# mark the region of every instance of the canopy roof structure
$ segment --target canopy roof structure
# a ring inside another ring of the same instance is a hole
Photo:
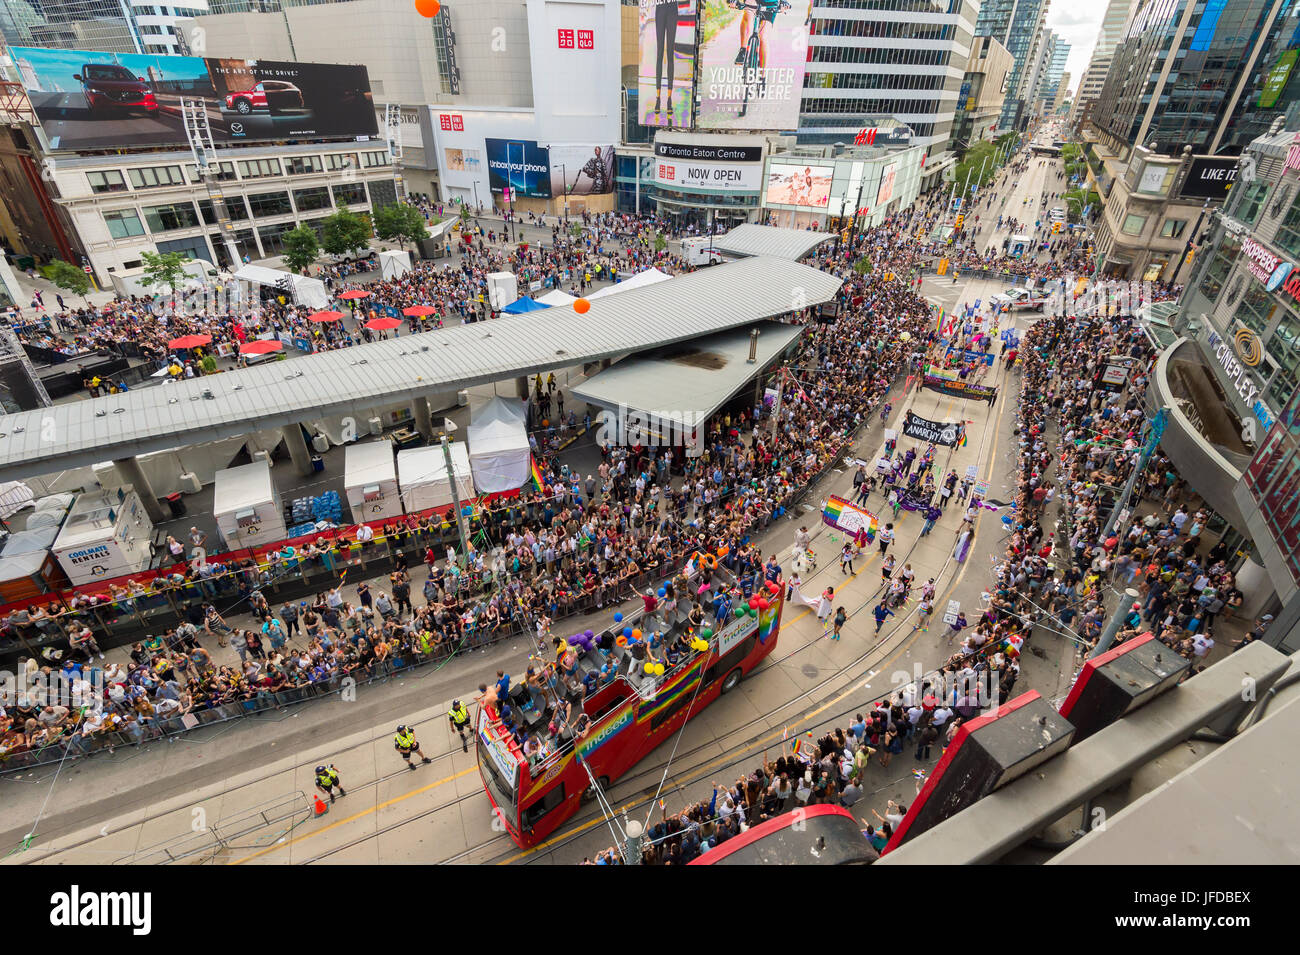
[[[833,299],[843,283],[831,274],[787,260],[758,257],[712,267],[593,302],[586,313],[554,307],[521,322],[499,320],[466,324],[178,382],[166,387],[146,388],[0,416],[0,480],[15,479],[207,441],[213,441],[325,417],[350,414],[435,393],[535,374],[687,341],[788,314],[794,306],[814,306]]]
[[[756,224],[741,224],[724,235],[715,237],[713,244],[716,249],[728,255],[748,257],[757,256],[769,256],[797,261],[808,255],[824,242],[834,239],[834,235],[829,233],[775,227]]]

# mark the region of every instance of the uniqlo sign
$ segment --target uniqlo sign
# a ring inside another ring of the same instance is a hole
[[[668,164],[661,163],[658,167],[658,179],[670,181],[675,179],[675,167]]]
[[[558,47],[562,49],[594,50],[594,30],[557,29]]]
[[[439,119],[440,129],[446,131],[464,132],[463,116],[459,114],[440,114]]]

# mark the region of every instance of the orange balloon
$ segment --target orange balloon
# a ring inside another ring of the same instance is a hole
[[[420,15],[426,18],[432,18],[438,15],[440,11],[440,4],[439,0],[415,0],[415,8]]]
[[[590,302],[584,298],[578,298],[573,302],[573,307],[576,312],[580,314],[585,314],[590,308]]]

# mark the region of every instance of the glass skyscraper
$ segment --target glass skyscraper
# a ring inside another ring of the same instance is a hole
[[[980,7],[975,32],[977,36],[991,36],[1003,44],[1013,56],[1013,72],[1008,79],[1007,94],[999,124],[1004,129],[1023,127],[1027,120],[1027,115],[1034,90],[1024,88],[1035,78],[1030,75],[1033,70],[1039,44],[1043,43],[1043,25],[1050,0],[984,0]]]
[[[1300,22],[1295,15],[1296,0],[1283,0],[1274,11],[1275,0],[1148,0],[1140,4],[1112,58],[1111,67],[1092,116],[1092,123],[1117,150],[1154,143],[1156,152],[1177,156],[1189,144],[1195,153],[1239,154],[1246,144],[1266,132],[1276,116],[1287,114],[1300,98],[1300,85],[1294,65],[1300,50]]]

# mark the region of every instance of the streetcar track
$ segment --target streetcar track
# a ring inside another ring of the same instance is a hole
[[[779,704],[768,712],[730,729],[724,735],[706,741],[678,755],[676,759],[689,758],[717,745],[724,745],[724,741],[761,723],[777,713],[836,682],[850,670],[857,667],[900,635],[906,620],[900,620],[896,625],[854,660],[841,667],[817,684],[802,691],[791,699]],[[428,817],[481,794],[476,792],[458,798],[439,807],[432,807],[406,819],[399,820],[338,847],[323,852],[300,864],[312,864]],[[539,857],[548,856],[586,834],[589,830],[585,824],[598,817],[591,810],[596,804],[578,809],[564,825],[571,830],[578,824],[578,830],[559,835],[558,842],[544,844],[540,855],[524,860],[529,865]],[[686,768],[684,775],[688,776],[702,769],[726,768],[750,758],[746,745],[759,741],[766,733],[775,731],[765,725],[762,731],[731,744],[740,748],[735,758],[718,766],[708,761]],[[503,840],[510,840],[507,832],[463,850],[434,864],[453,864]],[[609,789],[622,788],[641,779],[660,776],[669,759],[624,777],[611,785]],[[775,666],[813,645],[824,636],[824,631],[782,658],[768,660],[753,675],[760,675],[771,666]],[[998,414],[989,416],[982,430],[976,458],[981,464],[990,424],[995,432],[1000,421],[1000,408]],[[890,649],[882,659],[887,659],[892,652],[903,650],[917,632],[914,626],[904,634],[898,646]],[[951,550],[935,577],[940,580],[954,560]],[[673,789],[682,790],[683,773],[672,775]],[[514,856],[514,851],[508,850],[504,855],[483,861],[487,865]],[[945,587],[945,597],[956,585],[960,569]],[[626,810],[645,802],[635,800],[622,808]],[[839,699],[853,690],[850,685],[840,692]],[[906,552],[909,557],[919,541],[919,537]],[[827,718],[833,720],[842,718],[846,713],[839,713]],[[837,700],[834,694],[827,700],[819,701],[823,704]],[[845,712],[853,712],[861,708],[859,703]],[[686,780],[686,784],[698,782],[699,778]],[[801,723],[802,716],[795,719],[795,724]],[[1005,391],[1001,403],[1005,406]],[[856,682],[856,675],[850,682]]]
[[[803,690],[792,698],[777,705],[764,715],[756,717],[728,730],[720,737],[708,740],[678,755],[676,759],[689,758],[728,739],[738,733],[742,733],[775,714],[808,698],[811,694],[818,693],[843,677],[848,671],[861,665],[871,656],[901,635],[904,641],[916,633],[915,627],[903,634],[905,619],[900,619],[896,625],[887,631],[856,658],[833,672],[817,683]],[[481,790],[465,794],[401,820],[396,821],[340,846],[324,851],[298,864],[313,864],[372,840],[381,835],[392,832],[483,795]],[[827,633],[825,629],[783,656],[768,659],[754,674],[759,676],[770,666],[779,666],[818,643]],[[436,864],[451,864],[510,837],[506,832],[440,861]],[[660,776],[668,760],[619,779],[615,785],[621,788],[628,783]],[[38,861],[46,861],[94,842],[101,834],[95,834],[70,845],[53,850]],[[987,419],[982,430],[976,460],[982,464],[983,450],[989,434],[989,426],[997,428],[1000,415],[993,415]],[[366,782],[354,784],[354,789],[367,789],[403,775],[407,770],[401,769]],[[108,831],[104,836],[142,825],[180,810],[173,809],[155,813],[120,829]],[[387,733],[378,733],[371,738],[354,743],[339,751],[345,753],[367,746],[371,746],[385,737]],[[551,853],[583,835],[588,830],[584,828],[563,837],[564,842],[546,848],[546,855]],[[588,809],[580,809],[565,825],[596,818]],[[950,548],[944,563],[935,575],[936,580],[942,579],[954,559]],[[281,774],[284,769],[266,773],[259,778],[243,784],[239,788],[256,785],[273,776]],[[454,747],[432,756],[431,760],[435,762],[453,757],[457,753]],[[921,390],[919,386],[908,397],[908,403],[896,410],[900,414],[907,405],[914,406]],[[833,566],[832,560],[813,570],[810,580]],[[905,563],[920,542],[919,536],[910,546],[903,559]],[[815,540],[828,532],[823,523],[811,536]],[[761,733],[738,741],[741,745],[761,738]],[[811,611],[810,607],[786,625],[791,625]],[[673,775],[674,787],[681,789],[680,776]],[[945,597],[956,583],[955,576],[945,589]],[[856,579],[863,571],[859,571],[846,579],[845,584]],[[696,771],[699,766],[687,769],[687,773]],[[877,556],[873,554],[867,558],[868,563]],[[792,514],[788,519],[793,523],[795,518]],[[737,760],[748,758],[742,754]]]

